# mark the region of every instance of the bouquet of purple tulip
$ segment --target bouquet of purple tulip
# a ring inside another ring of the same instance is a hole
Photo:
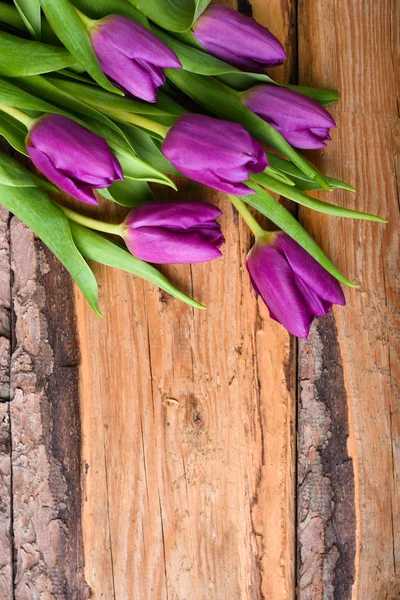
[[[271,317],[283,324],[292,335],[307,337],[313,318],[326,315],[334,304],[346,304],[340,284],[351,285],[289,211],[276,199],[277,195],[328,215],[385,222],[382,218],[325,202],[306,194],[310,190],[339,188],[355,191],[349,184],[321,174],[297,149],[318,149],[326,146],[335,123],[325,106],[339,99],[336,92],[277,84],[265,73],[265,68],[282,64],[286,57],[283,46],[264,26],[234,10],[218,4],[208,6],[209,0],[180,0],[173,11],[170,0],[14,0],[16,5],[0,1],[0,133],[17,151],[29,157],[37,170],[34,174],[3,152],[0,156],[0,202],[33,230],[62,262],[98,314],[97,284],[86,258],[123,269],[154,283],[183,301],[198,308],[203,306],[176,288],[153,264],[195,263],[218,259],[225,240],[219,224],[220,208],[194,198],[153,200],[152,182],[177,189],[171,176],[182,175],[227,194],[256,238],[247,258],[247,267],[253,287],[268,306]],[[100,217],[104,199],[127,207],[127,215],[122,223],[110,224]],[[96,218],[75,211],[65,194],[83,203],[98,206]],[[273,231],[265,231],[258,223],[255,210],[273,222]]]

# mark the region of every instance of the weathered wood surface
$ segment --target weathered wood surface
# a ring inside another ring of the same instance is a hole
[[[196,312],[132,276],[97,266],[104,320],[94,316],[51,254],[15,219],[2,210],[0,224],[0,599],[108,600],[256,600],[393,600],[400,598],[399,569],[399,419],[398,140],[396,96],[399,59],[400,5],[390,0],[252,0],[242,0],[239,9],[252,14],[281,38],[290,52],[287,64],[273,72],[278,79],[341,90],[342,101],[332,109],[339,127],[329,148],[312,156],[322,170],[356,185],[356,196],[334,191],[331,199],[388,217],[388,226],[339,220],[299,210],[299,217],[342,270],[361,286],[347,293],[348,305],[315,324],[308,342],[296,343],[274,322],[251,290],[243,261],[252,240],[225,198],[186,182],[180,194],[219,202],[225,213],[222,222],[227,240],[223,259],[204,265],[167,268],[172,279],[209,306],[206,313]]]
[[[353,461],[355,480],[356,554],[353,598],[391,599],[400,597],[399,562],[400,558],[399,447],[399,349],[399,172],[398,167],[399,135],[398,122],[400,5],[389,1],[327,0],[300,0],[298,8],[299,36],[299,81],[306,85],[318,85],[339,89],[342,96],[340,104],[332,110],[339,127],[328,150],[315,155],[318,167],[354,184],[358,192],[353,199],[341,192],[335,192],[335,200],[340,204],[351,203],[361,210],[378,213],[388,219],[388,225],[382,226],[341,219],[333,227],[331,219],[301,210],[300,218],[341,268],[360,285],[360,289],[347,292],[348,305],[345,310],[334,311],[337,328],[325,333],[322,355],[339,344],[337,356],[342,366],[331,373],[332,381],[327,383],[325,374],[317,375],[314,400],[321,401],[317,385],[321,385],[329,409],[329,394],[341,396],[348,406],[348,454]],[[332,498],[334,515],[348,491],[348,468],[345,452],[323,466],[322,473],[334,487],[338,471],[344,470],[345,482]],[[338,517],[335,534],[340,536],[352,526],[353,516],[350,512],[343,524]],[[329,522],[324,534],[325,552],[329,551],[331,530]],[[341,582],[332,577],[336,595],[326,597],[341,597]],[[309,567],[301,560],[300,569],[303,576]],[[324,449],[315,448],[324,462]],[[318,537],[310,540],[310,552]],[[334,419],[328,430],[333,433]],[[304,598],[312,598],[304,591]]]

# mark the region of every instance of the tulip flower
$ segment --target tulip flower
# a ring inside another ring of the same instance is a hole
[[[132,95],[148,102],[156,102],[158,87],[164,84],[166,77],[163,68],[182,68],[181,63],[172,50],[145,27],[127,18],[116,15],[110,15],[96,22],[94,26],[89,31],[93,48],[103,71],[114,82]]]
[[[196,21],[193,28],[193,34],[199,43],[211,54],[226,62],[246,71],[255,72],[262,72],[262,67],[272,67],[282,64],[286,58],[286,53],[281,43],[272,35],[268,29],[260,25],[253,19],[242,14],[231,8],[217,4],[208,7]]]
[[[262,298],[269,310],[271,318],[279,322],[292,334],[301,338],[307,338],[311,324],[315,317],[328,315],[333,304],[345,305],[345,300],[343,292],[337,280],[331,275],[295,241],[283,232],[273,233],[264,233],[256,238],[255,244],[248,254],[247,261],[247,266],[254,289]]]
[[[246,106],[265,121],[279,131],[292,146],[302,149],[316,149],[324,147],[330,139],[329,130],[336,127],[335,122],[327,110],[314,100],[295,91],[271,84],[262,84],[252,88],[242,95],[243,101]]]
[[[34,124],[27,137],[26,146],[30,157],[35,166],[53,183],[69,195],[83,202],[98,205],[93,190],[108,187],[114,182],[123,179],[122,169],[117,159],[111,151],[105,139],[91,132],[64,116],[53,114],[48,114],[40,119]]]
[[[162,145],[162,151],[175,168],[187,177],[221,191],[244,196],[255,192],[243,184],[249,177],[249,173],[259,173],[264,171],[268,164],[265,153],[262,147],[245,129],[242,125],[206,116],[193,114],[186,114],[181,116],[169,130]]]
[[[134,256],[145,261],[160,264],[174,264],[197,263],[212,260],[222,255],[219,249],[225,240],[219,224],[215,220],[223,214],[220,209],[208,203],[199,201],[195,202],[180,201],[166,202],[152,201],[137,207],[130,211],[124,223],[123,237],[128,248]]]

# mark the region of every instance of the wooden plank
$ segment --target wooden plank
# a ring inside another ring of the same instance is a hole
[[[244,265],[251,238],[224,197],[187,181],[181,188],[181,197],[201,198],[220,203],[225,213],[222,222],[227,241],[223,259],[206,265],[170,267],[165,269],[172,279],[207,305],[207,313],[198,313],[133,277],[97,266],[104,321],[94,315],[76,290],[78,328],[82,355],[80,382],[84,476],[83,532],[85,553],[85,576],[95,598],[145,598],[191,600],[244,598],[283,600],[294,597],[294,523],[295,351],[283,329],[269,319],[265,306],[254,298]],[[286,40],[292,37],[293,27],[287,4],[272,0],[266,4],[259,0],[252,5],[257,18]],[[272,15],[281,15],[280,20],[266,18]]]
[[[399,420],[398,389],[399,373],[398,228],[398,181],[395,174],[397,109],[396,102],[396,44],[400,24],[398,6],[388,0],[360,2],[356,0],[299,0],[299,57],[300,83],[339,89],[342,95],[341,103],[332,110],[339,126],[328,149],[313,157],[324,172],[347,180],[358,188],[355,198],[339,191],[332,193],[331,200],[370,212],[377,212],[389,219],[387,226],[329,218],[301,210],[300,217],[342,270],[359,283],[360,289],[346,292],[348,307],[334,311],[329,334],[334,344],[337,337],[339,348],[339,369],[343,369],[344,394],[343,403],[347,401],[349,416],[348,452],[353,462],[355,479],[356,552],[352,599],[398,598],[400,591],[398,575],[399,545]],[[333,568],[324,583],[324,595],[309,596],[305,587],[299,598],[349,598],[349,590],[343,591]],[[309,556],[300,563],[301,574],[316,567]],[[316,354],[314,373],[308,376],[315,379],[320,357]],[[327,541],[329,532],[327,523],[321,534]],[[317,397],[313,400],[315,407],[326,399]],[[351,515],[344,523],[352,528]],[[332,374],[331,390],[337,385]],[[315,337],[321,334],[318,326]],[[328,489],[324,498],[330,498]]]
[[[11,391],[10,414],[12,438],[11,445],[13,541],[14,545],[14,600],[42,599],[47,600],[83,600],[89,597],[89,590],[83,578],[80,520],[79,452],[80,440],[79,414],[77,400],[77,365],[79,361],[75,336],[74,307],[72,301],[72,286],[69,276],[50,252],[40,242],[35,240],[32,233],[13,216],[10,225],[13,311],[14,317],[11,369]]]
[[[9,233],[8,228],[9,212],[0,206],[0,597],[8,600],[12,599],[13,563],[12,521],[11,470],[11,441],[9,396],[10,392],[10,311],[11,301]]]

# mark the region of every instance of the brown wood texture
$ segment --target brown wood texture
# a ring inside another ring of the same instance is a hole
[[[298,7],[299,39],[299,79],[302,84],[332,87],[341,91],[341,103],[332,110],[339,127],[329,148],[313,157],[320,168],[352,183],[358,190],[352,201],[346,193],[334,192],[338,204],[353,203],[360,210],[379,213],[390,221],[384,226],[341,219],[333,224],[331,219],[301,209],[300,218],[341,268],[360,285],[359,289],[346,292],[348,304],[345,310],[334,311],[337,329],[325,334],[322,345],[338,346],[339,372],[332,371],[332,391],[348,404],[349,422],[348,454],[353,460],[355,480],[356,554],[353,598],[398,598],[400,594],[399,565],[400,556],[399,483],[399,323],[399,188],[398,153],[399,35],[400,27],[399,2],[340,0],[334,1],[300,0]],[[334,462],[324,462],[323,449],[312,443],[321,456],[324,476],[333,487],[340,471],[346,470],[346,452],[336,456]],[[353,541],[345,539],[346,529],[352,526],[353,514],[347,515],[344,523],[336,513],[336,536],[348,557]],[[339,510],[348,490],[348,473],[333,499],[333,513]],[[331,579],[337,594],[328,597],[342,597],[342,585],[351,574],[342,568],[342,580]],[[324,532],[325,559],[331,545],[329,523]],[[301,558],[300,568],[302,576],[309,568]],[[303,598],[323,597],[316,592],[309,596],[305,590]],[[315,386],[317,401],[321,399]]]
[[[0,600],[212,600],[394,600],[400,598],[399,563],[399,473],[400,463],[399,376],[398,182],[399,170],[398,93],[400,5],[390,0],[241,0],[238,7],[269,27],[288,48],[288,63],[272,72],[278,80],[340,90],[343,99],[332,110],[339,126],[328,149],[309,155],[322,171],[355,184],[358,194],[331,192],[331,201],[387,216],[389,225],[356,222],[299,210],[299,218],[343,271],[360,285],[358,290],[346,291],[348,305],[314,324],[309,340],[298,343],[268,317],[267,309],[251,290],[244,262],[252,239],[224,196],[188,182],[182,184],[179,196],[211,200],[224,210],[222,222],[227,241],[223,258],[210,264],[165,268],[170,278],[209,307],[206,312],[196,312],[137,278],[96,265],[103,319],[94,315],[57,261],[29,231],[4,210],[0,210]]]

